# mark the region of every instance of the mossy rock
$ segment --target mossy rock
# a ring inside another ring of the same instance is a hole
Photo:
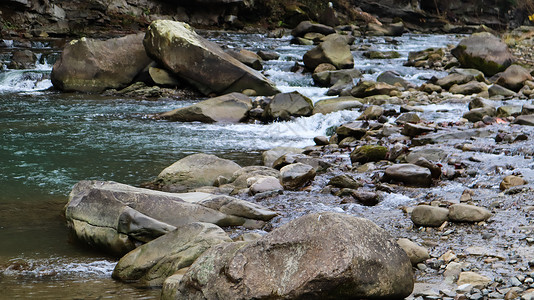
[[[355,149],[350,155],[351,163],[353,164],[358,163],[377,162],[385,159],[388,151],[387,147],[383,146],[375,145],[365,145]]]

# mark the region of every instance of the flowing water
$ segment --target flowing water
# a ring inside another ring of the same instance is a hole
[[[313,136],[324,135],[329,127],[354,119],[360,112],[346,111],[266,125],[254,124],[225,125],[192,123],[175,123],[153,120],[147,115],[189,105],[195,101],[153,100],[154,101],[92,95],[58,93],[50,90],[51,84],[49,77],[51,66],[59,50],[46,43],[34,43],[31,48],[38,53],[39,62],[34,70],[10,70],[6,68],[0,72],[0,283],[3,291],[0,298],[71,299],[147,299],[158,298],[159,290],[143,290],[113,281],[110,277],[116,260],[71,242],[61,214],[71,188],[77,181],[87,179],[110,180],[135,185],[151,180],[164,168],[186,155],[201,152],[210,153],[233,160],[243,165],[260,164],[261,151],[280,145],[302,147],[312,144]],[[210,39],[230,47],[257,50],[274,50],[282,55],[278,60],[265,62],[265,74],[271,78],[282,91],[298,91],[317,101],[325,97],[326,89],[314,87],[310,74],[290,73],[290,69],[311,46],[289,45],[290,38],[274,39],[254,34],[206,33]],[[379,38],[357,40],[356,44],[365,44],[376,50],[396,50],[403,56],[399,59],[381,60],[368,60],[358,51],[354,52],[356,67],[363,71],[365,79],[373,79],[384,70],[395,70],[415,84],[421,84],[427,78],[445,74],[401,66],[409,51],[420,50],[430,47],[443,47],[457,42],[458,37],[433,35],[405,35],[392,41]],[[316,201],[309,199],[290,207],[298,215],[310,210],[339,210],[329,204],[329,197],[317,197]],[[427,119],[437,111],[445,108],[453,112],[445,118],[450,121],[458,118],[466,107],[462,105],[431,106],[425,107]],[[9,61],[9,54],[18,47],[13,41],[4,41],[0,54],[0,60]],[[397,205],[386,198],[383,205]],[[274,207],[278,203],[265,203]]]

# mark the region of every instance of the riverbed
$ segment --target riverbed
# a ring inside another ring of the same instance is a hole
[[[116,260],[70,241],[62,216],[62,210],[72,186],[78,181],[88,179],[111,180],[136,186],[151,180],[165,167],[190,154],[203,152],[234,160],[242,166],[261,164],[261,152],[277,146],[305,147],[313,144],[313,137],[326,134],[328,128],[356,118],[360,111],[345,111],[264,125],[260,124],[225,125],[192,123],[175,123],[149,118],[150,114],[166,111],[194,103],[200,99],[181,100],[167,99],[143,100],[107,96],[60,93],[50,90],[51,84],[49,76],[53,62],[60,50],[45,41],[33,44],[32,49],[40,54],[36,69],[27,70],[10,70],[6,68],[0,73],[0,128],[2,132],[0,143],[0,241],[0,281],[4,291],[0,298],[71,299],[101,299],[105,298],[126,299],[151,299],[159,297],[159,290],[146,290],[113,281],[110,277]],[[202,32],[210,39],[226,47],[243,48],[250,50],[273,50],[281,54],[279,59],[264,63],[264,72],[284,92],[296,90],[316,101],[325,98],[326,89],[314,87],[310,74],[293,73],[289,70],[311,46],[290,45],[290,36],[277,39],[258,34],[242,34],[222,32]],[[432,76],[442,77],[447,73],[402,66],[409,52],[434,47],[442,47],[457,43],[460,37],[452,35],[426,35],[407,34],[394,38],[359,38],[355,44],[379,51],[395,50],[401,54],[400,59],[372,60],[364,58],[361,50],[354,50],[355,67],[363,72],[365,79],[375,79],[382,71],[395,70],[412,83],[419,85]],[[329,210],[353,212],[361,216],[373,211],[355,204],[341,208],[334,196],[302,196],[298,193],[288,193],[277,200],[298,199],[282,207],[279,202],[266,201],[264,205],[282,209],[286,214],[275,222],[281,223],[308,212]],[[424,106],[423,117],[431,121],[440,120],[456,121],[467,108],[465,103]],[[414,198],[393,194],[382,202],[380,212],[400,215],[399,206],[414,203]],[[2,49],[3,59],[8,59],[9,53],[21,48],[11,41],[5,41]],[[394,226],[409,226],[407,220]]]

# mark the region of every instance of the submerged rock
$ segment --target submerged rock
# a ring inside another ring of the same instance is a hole
[[[207,95],[212,93],[219,94],[234,92],[241,92],[247,89],[254,89],[258,95],[273,95],[279,92],[271,81],[260,73],[246,66],[225,52],[217,45],[196,34],[190,26],[184,23],[165,20],[160,20],[152,22],[148,29],[144,41],[147,54],[159,63],[178,76],[186,80]]]
[[[256,241],[248,243],[228,243],[215,246],[209,250],[193,264],[184,276],[177,289],[175,299],[189,298],[196,299],[304,299],[328,299],[373,298],[391,299],[407,297],[413,290],[414,282],[413,273],[410,261],[406,254],[386,232],[370,221],[338,213],[321,213],[308,215],[292,221],[273,231]]]
[[[56,88],[62,91],[97,92],[101,92],[107,89],[119,89],[125,87],[131,83],[135,76],[147,66],[151,61],[147,55],[143,46],[143,34],[136,34],[118,38],[105,40],[101,40],[82,38],[78,40],[74,40],[67,44],[59,58],[54,65],[51,75],[51,81]]]
[[[247,96],[240,93],[231,93],[229,94],[205,100],[190,106],[177,109],[160,114],[159,117],[173,121],[188,122],[200,121],[206,123],[221,122],[236,123],[245,120],[248,112],[252,107],[252,100]]]
[[[133,250],[120,259],[113,271],[112,278],[129,283],[136,283],[141,285],[150,287],[161,286],[166,278],[172,275],[177,271],[183,268],[188,267],[203,253],[211,247],[224,242],[232,242],[229,236],[219,227],[213,224],[196,222],[179,227],[173,231]]]
[[[187,156],[179,160],[170,166],[166,168],[160,173],[155,181],[155,185],[164,191],[181,192],[185,192],[197,187],[208,186],[212,186],[220,175],[229,178],[242,167],[230,160],[220,158],[214,155],[200,153]]]

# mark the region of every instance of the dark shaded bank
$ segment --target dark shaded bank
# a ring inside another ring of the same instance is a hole
[[[466,31],[465,26],[477,24],[484,24],[495,29],[513,28],[528,23],[528,15],[534,13],[534,2],[530,0],[524,1],[502,0],[441,1],[425,0],[394,0],[378,1],[334,0],[330,3],[326,1],[306,0],[291,2],[276,0],[253,1],[247,0],[193,0],[177,2],[161,0],[90,0],[86,1],[76,0],[71,1],[49,0],[5,0],[0,3],[0,22],[1,36],[5,38],[9,36],[32,37],[55,36],[91,36],[117,32],[138,31],[156,19],[169,19],[188,23],[198,28],[203,27],[234,29],[249,29],[286,27],[291,28],[304,20],[318,21],[325,24],[334,25],[357,21],[365,22],[367,18],[366,12],[382,18],[401,19],[413,29],[439,31]]]

